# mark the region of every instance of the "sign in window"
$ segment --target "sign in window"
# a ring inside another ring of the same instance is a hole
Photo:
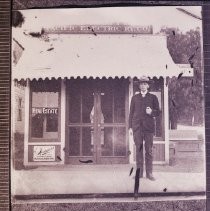
[[[31,119],[31,137],[33,138],[48,139],[57,139],[58,137],[58,120],[59,110],[58,106],[59,96],[58,92],[32,92],[32,98]]]

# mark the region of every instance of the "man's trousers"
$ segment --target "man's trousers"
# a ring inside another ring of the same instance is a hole
[[[153,168],[152,164],[153,160],[153,150],[152,152],[153,144],[153,133],[144,133],[138,130],[133,134],[134,136],[134,140],[136,147],[136,162],[137,168],[140,168],[140,175],[143,175],[143,166],[144,162],[143,149],[143,141],[145,141],[145,161],[146,173],[147,175],[151,173],[152,173]]]

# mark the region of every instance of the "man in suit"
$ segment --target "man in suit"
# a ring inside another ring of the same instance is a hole
[[[152,149],[153,145],[153,139],[155,128],[154,117],[156,117],[160,114],[159,103],[157,97],[148,91],[149,87],[149,83],[150,81],[148,77],[142,77],[139,81],[139,86],[140,92],[132,97],[130,108],[129,121],[129,128],[130,132],[133,136],[136,147],[136,161],[137,169],[140,169],[139,173],[139,177],[143,177],[143,169],[144,159],[143,152],[143,141],[145,141],[145,158],[146,176],[148,179],[154,181],[155,179],[152,173],[152,169],[153,169],[152,165],[153,159]]]

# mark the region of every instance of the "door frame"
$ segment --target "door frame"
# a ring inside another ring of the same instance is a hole
[[[95,130],[95,114],[94,116],[94,122],[92,123],[73,123],[69,124],[69,101],[70,97],[69,95],[69,91],[71,84],[71,80],[78,80],[76,79],[67,79],[65,84],[66,84],[66,104],[65,112],[66,110],[65,129],[65,164],[79,165],[83,164],[83,162],[88,161],[92,161],[85,164],[96,164],[96,146],[94,142],[93,144],[92,155],[90,156],[69,156],[69,128],[72,126],[79,127],[80,129],[80,137],[79,137],[81,140],[81,134],[82,126],[85,127],[93,127],[93,130]],[[94,100],[93,104],[94,108],[94,114],[96,111],[95,105],[96,101],[95,97],[94,96]],[[97,134],[93,133],[94,137],[93,136],[93,140],[96,140],[96,135]],[[80,103],[82,104],[81,101]],[[80,80],[82,80],[81,78]],[[79,161],[83,161],[81,162]],[[80,111],[81,113],[81,110]]]
[[[162,138],[154,137],[153,142],[153,144],[158,146],[163,145],[164,145],[164,161],[155,161],[152,163],[157,164],[169,164],[169,120],[168,97],[168,87],[166,82],[166,78],[163,78],[163,85],[161,89],[161,98],[162,110],[161,108],[162,114]],[[130,163],[133,164],[135,163],[135,144],[132,136],[129,133],[129,148],[131,153],[130,158]],[[129,78],[129,108],[130,106],[131,100],[133,95],[134,95],[133,89],[134,83],[134,78]]]
[[[123,123],[102,123],[101,125],[103,128],[107,128],[112,127],[113,129],[113,131],[117,129],[115,128],[125,128],[125,142],[126,152],[125,156],[113,156],[115,155],[109,156],[102,156],[100,153],[102,152],[101,148],[102,150],[101,146],[98,147],[99,150],[97,152],[98,164],[128,164],[129,162],[129,152],[128,125],[129,103],[128,101],[129,81],[128,79],[124,79],[125,93],[125,122]],[[98,93],[97,98],[98,96],[98,102],[97,106],[99,107],[98,110],[98,112],[101,106],[101,96],[100,98],[102,91],[99,89],[102,87],[98,87]],[[101,137],[101,134],[100,125],[97,129],[98,137]],[[100,140],[99,142],[98,140],[97,144],[100,145]],[[116,79],[112,79],[113,81]]]
[[[64,158],[65,156],[65,164],[74,164],[72,165],[83,164],[78,162],[79,159],[88,161],[86,160],[91,160],[92,162],[88,164],[128,164],[129,162],[129,145],[128,124],[129,103],[128,99],[129,95],[128,96],[129,82],[127,78],[123,80],[127,80],[127,84],[125,83],[125,91],[126,89],[125,98],[125,123],[120,123],[125,125],[126,134],[125,135],[126,154],[125,156],[104,156],[102,157],[100,153],[101,153],[101,149],[100,142],[98,137],[100,137],[101,133],[100,127],[98,121],[98,115],[99,110],[98,108],[101,100],[100,97],[101,94],[100,89],[100,80],[104,80],[100,78],[98,82],[97,80],[95,85],[94,92],[94,113],[97,115],[94,115],[94,123],[85,123],[87,127],[92,126],[94,131],[93,135],[93,139],[95,143],[93,145],[93,156],[69,156],[69,138],[68,133],[70,125],[68,121],[69,109],[69,94],[68,90],[70,87],[70,80],[66,81],[65,85],[66,83],[65,89],[66,87],[65,100],[66,100],[65,107],[66,114],[65,115],[65,145],[64,149],[65,153]],[[105,126],[110,125],[110,127],[114,127],[114,123],[107,123],[103,125]],[[83,123],[78,123],[78,128],[80,124],[80,128],[82,124]],[[120,158],[122,160],[122,157],[125,159],[120,162]],[[77,79],[72,79],[75,80]],[[114,80],[116,79],[111,79]]]

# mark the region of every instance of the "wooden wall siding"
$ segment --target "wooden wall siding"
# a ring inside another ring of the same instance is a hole
[[[154,144],[153,149],[154,161],[165,161],[165,144]]]
[[[24,128],[25,110],[25,89],[24,87],[19,85],[15,85],[14,90],[14,102],[12,104],[12,109],[14,109],[13,114],[12,121],[14,121],[14,127],[13,131],[16,132],[20,133],[24,133]],[[21,98],[21,116],[22,116],[20,121],[18,118],[19,100],[20,100]]]

